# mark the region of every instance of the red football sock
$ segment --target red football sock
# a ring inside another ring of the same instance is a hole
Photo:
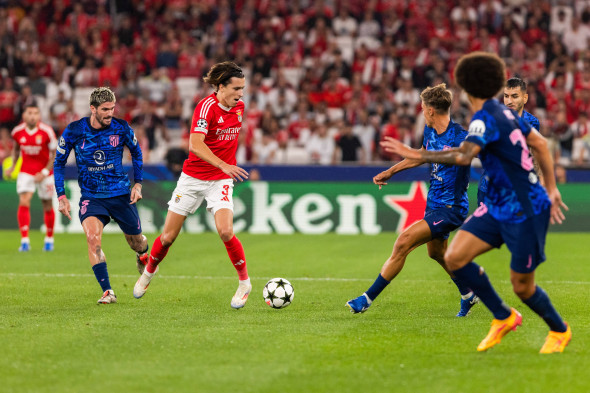
[[[168,252],[170,246],[164,247],[161,242],[159,235],[153,243],[148,264],[147,263],[146,269],[148,273],[154,273],[159,263],[164,259]]]
[[[44,222],[46,226],[46,236],[50,238],[53,237],[54,228],[55,220],[55,214],[53,209],[46,211],[44,211]]]
[[[28,235],[30,224],[30,208],[27,206],[23,206],[19,205],[17,213],[17,217],[19,228],[21,233],[21,237],[24,238],[28,237]]]
[[[228,255],[238,274],[240,280],[244,280],[248,279],[248,274],[246,264],[246,260],[244,250],[242,245],[238,238],[234,235],[232,239],[224,243],[227,250]]]

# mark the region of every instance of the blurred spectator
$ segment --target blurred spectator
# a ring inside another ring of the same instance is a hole
[[[4,160],[4,159],[11,156],[13,145],[13,140],[11,136],[10,131],[7,127],[2,126],[0,129],[0,165]]]
[[[573,136],[572,155],[573,162],[577,165],[582,165],[582,164],[590,161],[590,121],[587,112],[580,112],[578,119],[570,125],[570,130]]]
[[[74,80],[76,86],[85,87],[92,87],[97,85],[98,81],[98,71],[94,59],[88,58],[85,62],[83,67],[79,69],[76,73]]]
[[[567,172],[564,166],[556,163],[555,168],[555,174],[556,182],[559,184],[563,184],[567,183]]]
[[[11,78],[5,78],[2,82],[2,87],[0,91],[0,124],[10,129],[12,129],[20,121],[19,114],[20,114],[19,107],[20,94],[13,88],[13,82]]]
[[[145,92],[147,99],[158,104],[163,103],[167,92],[171,87],[172,83],[166,74],[166,70],[163,68],[153,68],[150,75],[142,77],[139,82],[139,88]]]
[[[372,123],[370,122],[369,115],[366,109],[361,109],[359,112],[358,120],[357,124],[354,125],[352,129],[353,134],[356,135],[361,143],[363,151],[363,156],[366,162],[371,162],[374,158],[374,147],[375,139],[377,131]]]
[[[352,131],[351,127],[343,122],[339,123],[340,133],[336,143],[336,146],[334,162],[357,162],[361,164],[365,163],[364,151],[361,143],[359,139]]]
[[[268,165],[274,163],[275,155],[278,149],[278,143],[274,136],[270,130],[264,130],[260,138],[254,142],[253,147],[253,154],[252,163],[257,164]]]
[[[180,129],[181,125],[181,120],[183,109],[182,99],[181,99],[177,85],[173,84],[171,89],[168,93],[163,107],[164,111],[164,115],[165,123],[166,128]]]
[[[333,163],[333,159],[335,147],[335,143],[334,138],[328,135],[328,130],[325,124],[318,124],[314,130],[306,146],[311,164],[329,165]]]
[[[148,144],[148,150],[154,150],[157,145],[157,133],[164,141],[168,140],[167,130],[162,118],[155,113],[155,105],[148,100],[142,99],[140,102],[140,107],[135,116],[133,116],[131,123],[133,127],[141,126],[145,133]]]

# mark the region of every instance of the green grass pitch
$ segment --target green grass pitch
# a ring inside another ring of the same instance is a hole
[[[590,265],[587,258],[588,234],[551,233],[548,238],[547,261],[537,271],[537,282],[548,292],[559,311],[572,326],[573,340],[562,355],[538,355],[547,332],[546,325],[514,296],[509,281],[509,255],[504,247],[479,258],[503,299],[523,313],[523,325],[487,353],[477,353],[476,346],[488,331],[491,315],[481,304],[466,319],[455,318],[459,305],[458,292],[438,264],[428,259],[425,246],[413,251],[401,273],[365,314],[351,315],[344,302],[362,293],[373,281],[390,252],[396,235],[361,236],[239,235],[245,247],[248,266],[254,289],[244,310],[231,310],[229,303],[237,285],[237,277],[217,234],[180,235],[143,300],[134,299],[131,292],[137,277],[134,256],[121,235],[104,235],[103,244],[118,305],[95,305],[101,293],[89,266],[84,235],[57,235],[53,253],[42,253],[42,234],[32,232],[32,252],[18,254],[19,234],[15,231],[1,231],[0,238],[0,392],[362,392],[586,392],[590,390],[590,330],[589,323]],[[294,303],[284,310],[271,309],[262,300],[262,289],[268,278],[285,277],[295,285]]]

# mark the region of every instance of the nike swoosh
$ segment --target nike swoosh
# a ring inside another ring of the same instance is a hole
[[[433,225],[437,225],[444,221],[445,220],[441,220],[437,222],[433,222]]]

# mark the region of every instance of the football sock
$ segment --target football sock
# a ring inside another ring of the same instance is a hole
[[[55,213],[53,209],[46,211],[44,211],[44,222],[46,226],[46,236],[50,238],[53,237],[54,228],[55,220]]]
[[[390,282],[390,281],[386,280],[380,273],[377,278],[370,288],[365,292],[368,297],[372,301],[381,293]]]
[[[30,208],[27,206],[23,206],[19,205],[17,213],[17,217],[18,223],[22,238],[27,238],[29,230],[31,215],[30,217]]]
[[[160,262],[164,259],[168,252],[170,246],[164,247],[161,242],[159,235],[155,240],[153,244],[148,264],[146,266],[146,271],[149,273],[155,273],[157,267]]]
[[[456,278],[451,278],[454,283],[457,287],[461,295],[464,296],[469,294],[472,292],[471,289],[461,284],[459,280],[455,277]]]
[[[495,319],[502,320],[508,318],[511,314],[511,309],[506,305],[503,302],[492,286],[487,275],[481,267],[474,262],[470,262],[462,268],[452,271],[456,278],[473,290],[474,292],[492,313]]]
[[[103,292],[109,289],[111,289],[106,262],[102,262],[92,266],[95,276],[103,291]]]
[[[234,234],[233,238],[226,242],[224,242],[228,255],[239,276],[239,280],[243,281],[249,278],[246,265],[246,260],[244,250],[242,245],[238,238]]]
[[[566,332],[567,327],[561,317],[555,309],[545,291],[537,285],[536,287],[536,291],[530,298],[523,301],[527,306],[541,317],[548,325],[552,331],[561,332]]]

